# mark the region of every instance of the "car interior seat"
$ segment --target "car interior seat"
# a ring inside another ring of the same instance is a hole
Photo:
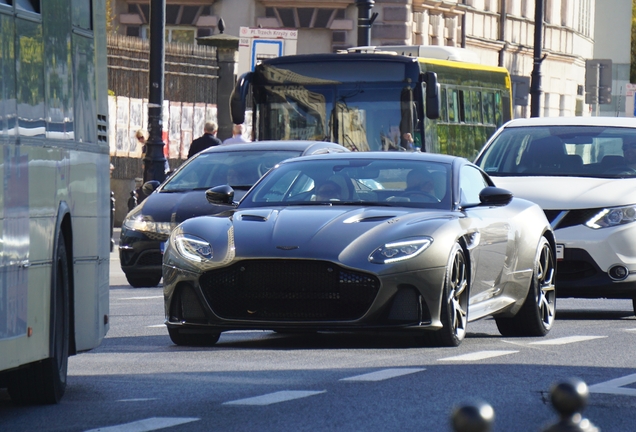
[[[566,156],[565,148],[564,144],[559,137],[553,136],[549,136],[539,139],[533,140],[522,159],[522,163],[525,167],[525,172],[538,173],[557,173],[565,162]]]

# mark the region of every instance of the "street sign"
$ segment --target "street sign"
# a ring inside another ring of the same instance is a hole
[[[285,55],[291,55],[296,54],[298,29],[261,28],[240,27],[238,75],[254,70],[254,67],[266,58],[273,58]]]
[[[586,64],[585,89],[585,103],[590,104],[611,104],[612,79],[612,59],[587,59]]]

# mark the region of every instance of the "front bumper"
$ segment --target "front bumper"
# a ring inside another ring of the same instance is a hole
[[[127,274],[131,273],[137,276],[153,275],[151,276],[161,275],[163,257],[162,246],[168,239],[167,235],[134,231],[122,228],[119,246],[119,253],[121,268],[123,272]]]
[[[629,224],[616,227],[595,230],[582,225],[560,229],[555,232],[557,244],[564,246],[564,252],[563,259],[557,262],[557,275],[556,279],[557,293],[559,297],[594,298],[636,298],[636,226]],[[609,275],[610,269],[616,266],[621,266],[628,270],[628,276],[623,280],[613,280]]]
[[[311,260],[244,260],[214,271],[198,274],[164,265],[164,291],[167,327],[184,327],[222,331],[242,329],[261,330],[346,330],[437,329],[442,328],[439,315],[444,268],[425,270],[379,277],[373,274],[345,268],[331,262]]]

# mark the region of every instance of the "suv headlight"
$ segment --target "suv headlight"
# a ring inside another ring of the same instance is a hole
[[[412,239],[388,243],[376,249],[369,257],[369,261],[373,263],[386,264],[406,260],[414,257],[418,255],[428,248],[432,244],[433,239],[429,237],[421,237],[423,238]]]
[[[196,262],[203,262],[211,260],[213,257],[213,248],[207,241],[199,237],[193,235],[180,233],[176,233],[172,240],[175,247],[179,254],[188,260]]]
[[[123,225],[127,229],[136,231],[162,234],[169,235],[173,228],[173,224],[169,222],[156,222],[151,220],[147,220],[140,216],[129,218],[124,220]]]
[[[585,225],[593,229],[597,229],[627,224],[631,223],[636,221],[636,205],[631,205],[629,206],[610,208],[603,209],[586,222]]]

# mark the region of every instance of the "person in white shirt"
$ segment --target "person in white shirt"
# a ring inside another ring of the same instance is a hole
[[[235,124],[233,127],[233,136],[223,141],[223,144],[236,143],[243,143],[250,142],[247,140],[243,137],[244,127],[242,124]]]

